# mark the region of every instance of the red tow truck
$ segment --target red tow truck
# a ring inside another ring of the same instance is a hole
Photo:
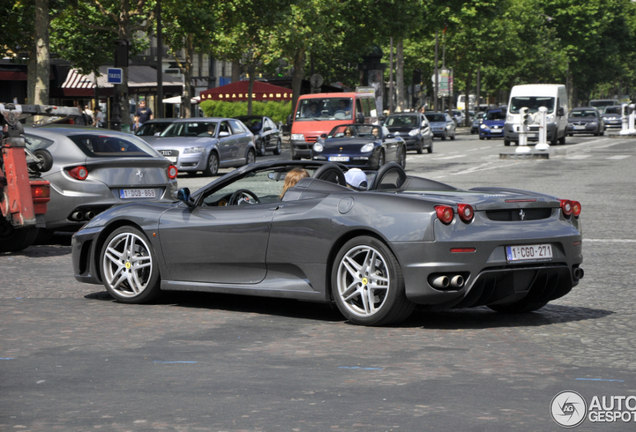
[[[50,119],[80,115],[79,110],[73,107],[61,107],[38,105],[0,104],[1,149],[0,158],[0,252],[12,252],[24,249],[32,244],[36,238],[39,226],[43,226],[43,217],[46,212],[47,204],[50,199],[50,183],[40,178],[40,173],[48,171],[52,167],[53,158],[47,150],[28,151],[24,137],[21,120],[33,115],[46,117]]]

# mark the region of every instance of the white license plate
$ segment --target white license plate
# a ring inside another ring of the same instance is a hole
[[[120,199],[143,198],[155,198],[156,196],[155,189],[120,189]]]
[[[491,133],[501,133],[504,131],[501,129],[491,129]]]
[[[534,133],[530,133],[532,134],[527,134],[527,137],[530,138],[538,138],[538,134]]]
[[[177,157],[175,156],[163,156],[167,159],[173,163],[176,163],[177,161]]]
[[[506,247],[507,262],[512,262],[534,260],[543,260],[553,258],[552,247],[550,244],[541,244],[539,245],[509,246]]]
[[[574,129],[577,130],[584,130],[587,128],[584,126],[574,126]]]
[[[329,157],[329,161],[340,162],[347,162],[351,159],[349,157],[339,156],[335,156],[333,157]]]

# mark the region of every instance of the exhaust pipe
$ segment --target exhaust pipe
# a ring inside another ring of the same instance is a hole
[[[96,214],[92,211],[87,211],[84,216],[86,220],[91,220],[95,215]]]
[[[464,283],[464,279],[463,276],[459,275],[457,275],[453,277],[450,282],[450,286],[453,288],[459,288],[463,287]]]
[[[575,268],[573,273],[574,277],[574,279],[582,279],[584,276],[584,270],[581,268],[577,268],[579,267]]]
[[[439,288],[443,289],[448,288],[450,282],[448,277],[446,276],[439,276],[435,278],[430,280],[431,285],[435,288]]]
[[[71,219],[76,221],[80,221],[83,219],[83,215],[81,212],[77,211],[71,214]]]

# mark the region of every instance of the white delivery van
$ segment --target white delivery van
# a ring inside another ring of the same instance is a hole
[[[504,130],[504,145],[509,146],[511,142],[518,144],[520,124],[520,118],[519,109],[527,107],[535,120],[528,127],[530,133],[528,137],[528,141],[538,141],[539,118],[536,114],[541,106],[547,107],[547,139],[551,145],[565,144],[568,115],[568,106],[567,93],[565,85],[555,84],[530,84],[514,86],[511,91]]]

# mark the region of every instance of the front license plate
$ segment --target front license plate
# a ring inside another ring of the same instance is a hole
[[[120,199],[143,198],[155,198],[156,196],[155,189],[120,189]]]
[[[491,129],[491,133],[501,133],[504,131],[501,129]]]
[[[163,156],[167,159],[173,163],[176,163],[177,161],[177,157],[175,156]]]
[[[338,162],[347,162],[351,159],[349,157],[339,156],[335,156],[333,157],[329,157],[329,161]]]
[[[584,130],[587,128],[584,126],[574,126],[574,129],[577,130]]]
[[[506,247],[507,259],[508,262],[512,262],[532,260],[538,260],[551,259],[553,256],[551,244],[541,244],[539,245],[511,246]]]

